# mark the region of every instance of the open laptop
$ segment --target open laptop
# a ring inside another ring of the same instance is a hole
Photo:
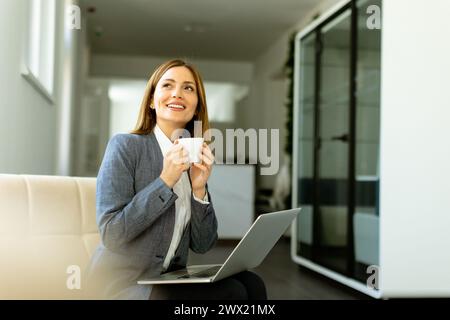
[[[200,265],[192,265],[185,268],[170,272],[151,278],[138,280],[138,284],[171,284],[194,283],[203,283],[214,282],[246,270],[258,267],[288,227],[297,216],[300,211],[300,208],[286,210],[259,215],[258,217],[226,260],[224,264]]]

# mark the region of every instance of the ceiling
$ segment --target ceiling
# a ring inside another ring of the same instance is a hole
[[[285,32],[289,30],[313,10],[321,2],[317,0],[159,0],[82,0],[82,6],[94,6],[97,10],[92,13],[86,12],[90,46],[93,53],[127,55],[141,55],[183,57],[198,59],[252,61],[262,53]]]

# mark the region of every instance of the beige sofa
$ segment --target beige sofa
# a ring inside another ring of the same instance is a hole
[[[99,235],[95,219],[95,197],[96,179],[52,176],[14,175],[0,174],[0,299],[73,299],[88,298],[85,293],[85,269],[93,252],[99,241]]]

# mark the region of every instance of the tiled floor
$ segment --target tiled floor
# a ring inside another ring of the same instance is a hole
[[[260,266],[253,271],[260,275],[264,280],[266,284],[269,299],[297,300],[304,299],[330,299],[334,300],[345,299],[372,299],[372,298],[309,270],[305,268],[300,267],[291,260],[289,242],[287,238],[282,238],[275,246]],[[191,254],[189,264],[197,264],[223,263],[234,247],[234,244],[225,244],[221,243],[205,255]]]

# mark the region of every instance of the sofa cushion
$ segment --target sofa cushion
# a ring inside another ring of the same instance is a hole
[[[84,298],[84,272],[92,254],[99,242],[99,236],[95,220],[95,178],[85,178],[50,176],[16,175],[0,175],[0,255],[2,262],[0,266],[0,299],[73,299]]]

